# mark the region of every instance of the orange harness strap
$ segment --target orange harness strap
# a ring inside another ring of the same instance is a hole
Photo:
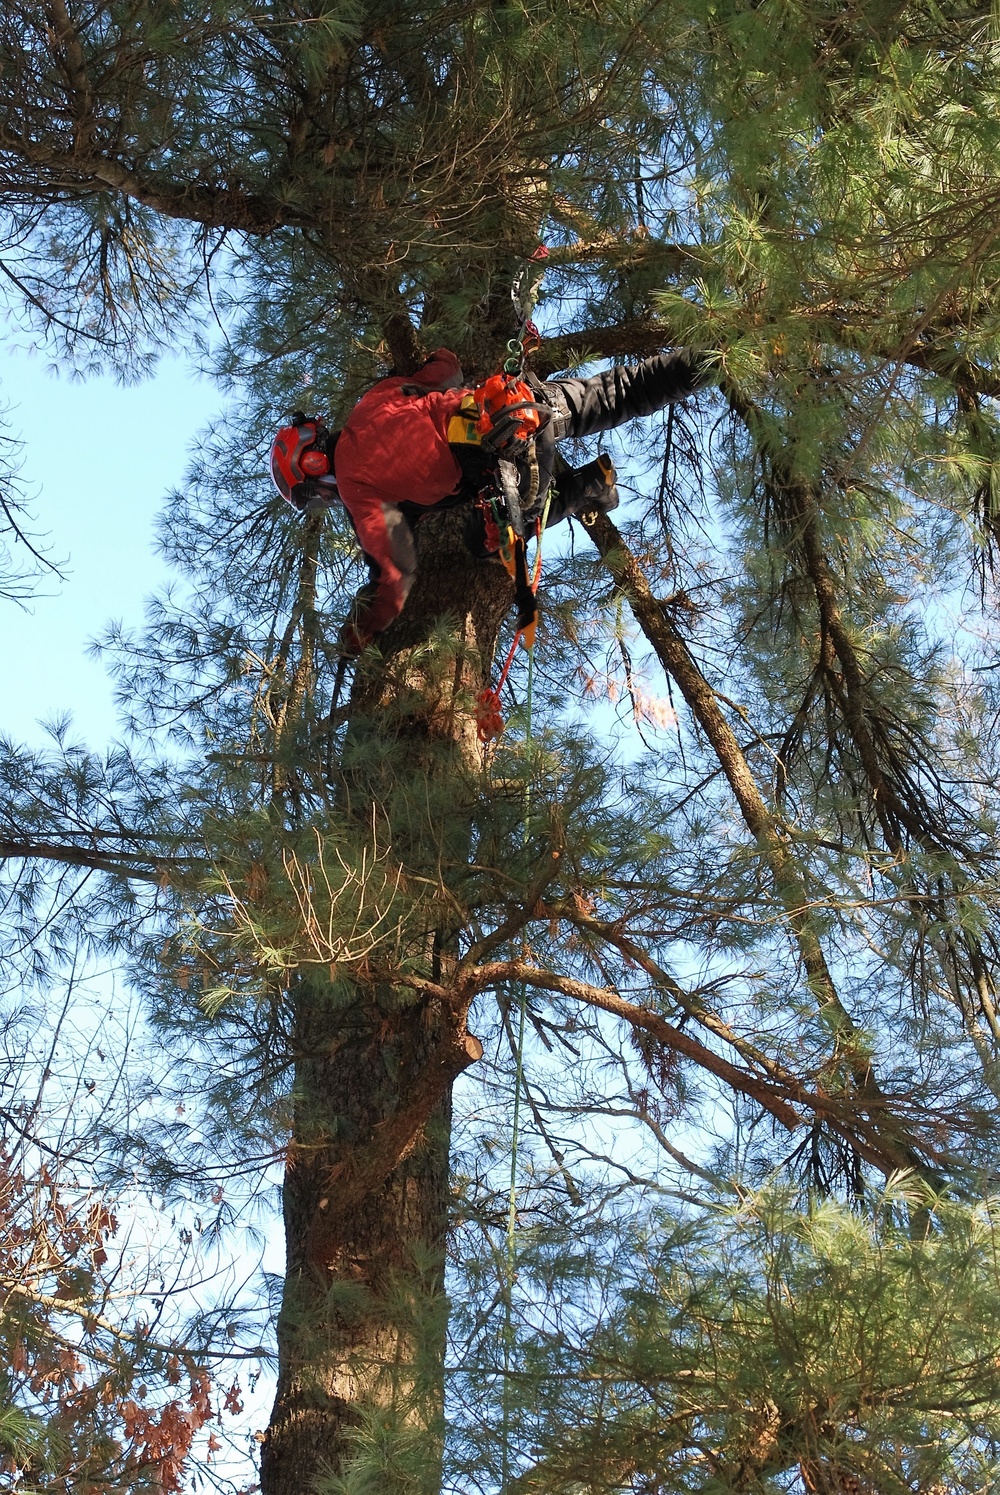
[[[526,628],[518,627],[495,687],[481,692],[476,700],[476,712],[477,734],[479,741],[485,744],[502,734],[504,727],[500,695],[512,665],[519,642],[523,641],[525,648],[530,650],[534,644],[536,624],[534,620]],[[536,557],[530,584],[533,593],[537,594],[542,564],[541,545],[541,519],[536,521]]]

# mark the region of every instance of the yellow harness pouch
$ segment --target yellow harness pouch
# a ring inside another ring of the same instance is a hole
[[[474,396],[470,391],[463,399],[456,412],[450,417],[447,430],[447,439],[449,444],[481,446],[481,433],[476,429],[480,416],[480,411]]]

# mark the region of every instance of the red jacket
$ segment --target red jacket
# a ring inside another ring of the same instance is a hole
[[[441,389],[443,385],[461,378],[461,365],[453,351],[441,347],[413,376],[392,376],[379,381],[363,395],[348,418],[335,448],[335,473],[339,494],[347,509],[364,553],[378,567],[377,594],[364,619],[364,632],[370,637],[387,625],[402,607],[404,578],[393,558],[385,509],[406,502],[430,508],[454,492],[462,475],[447,439],[448,423],[467,391],[463,388]],[[428,392],[416,393],[415,386]]]

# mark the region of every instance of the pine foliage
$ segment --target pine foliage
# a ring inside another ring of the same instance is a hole
[[[101,756],[57,732],[47,753],[6,745],[0,787],[10,978],[49,983],[77,952],[120,961],[193,1117],[102,1137],[115,1166],[146,1170],[164,1199],[241,1181],[249,1196],[285,1155],[289,1263],[270,1451],[299,1444],[299,1488],[415,1495],[448,1488],[666,1495],[675,1491],[985,1492],[996,1482],[998,90],[994,21],[966,6],[510,0],[508,4],[11,5],[0,20],[1,266],[14,336],[43,337],[63,365],[141,375],[180,329],[231,398],[163,518],[160,543],[177,576],[145,625],[102,646],[116,675],[128,739]],[[421,579],[394,630],[338,693],[337,630],[359,573],[353,538],[342,515],[301,520],[269,494],[265,459],[271,430],[288,407],[344,417],[358,392],[447,341],[474,375],[493,369],[511,329],[510,282],[541,239],[549,248],[535,367],[542,374],[684,346],[704,354],[712,381],[684,406],[611,440],[627,500],[620,526],[608,520],[544,542],[543,613],[530,694],[520,657],[499,745],[478,750],[472,716],[507,604],[494,570],[473,570],[453,514],[421,524]],[[0,1442],[16,1461],[48,1436],[27,1393],[10,1391]],[[505,1238],[515,1069],[526,1125],[514,1169],[515,1281]],[[441,1183],[454,1100],[452,1193]],[[4,509],[14,543],[24,539],[16,505]]]

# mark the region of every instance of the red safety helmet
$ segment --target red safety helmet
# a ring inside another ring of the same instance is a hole
[[[548,423],[552,412],[537,400],[530,386],[516,375],[501,373],[492,376],[473,392],[480,412],[476,427],[483,445],[506,457],[514,457],[523,453],[529,441]]]
[[[321,418],[307,417],[301,412],[295,412],[290,425],[279,430],[274,440],[271,451],[271,475],[276,487],[283,498],[299,511],[304,510],[317,498],[327,503],[337,496],[335,478],[331,470],[330,435]]]

